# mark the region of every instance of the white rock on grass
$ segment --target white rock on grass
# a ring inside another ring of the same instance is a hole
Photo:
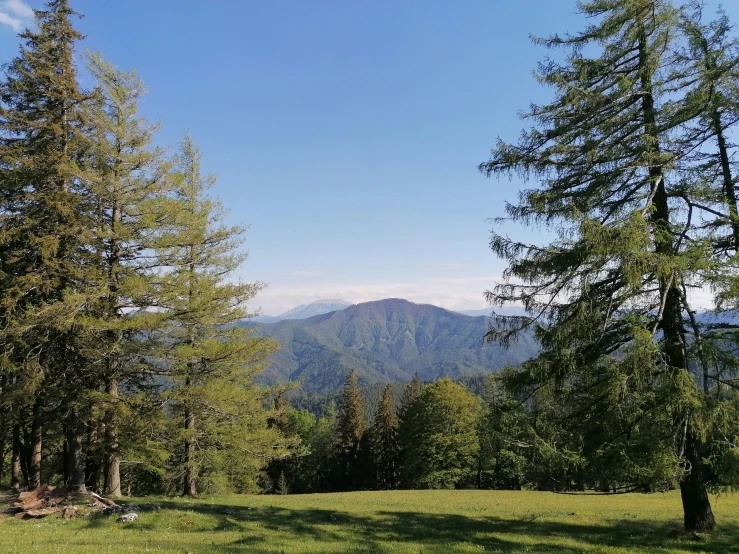
[[[135,521],[139,518],[137,513],[130,512],[132,513],[127,513],[121,516],[120,515],[119,521],[123,523],[130,523]]]

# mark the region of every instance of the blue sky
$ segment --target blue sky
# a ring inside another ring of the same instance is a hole
[[[504,199],[515,200],[519,183],[489,181],[476,171],[498,135],[513,141],[522,127],[517,112],[548,96],[531,78],[532,68],[548,53],[530,43],[528,36],[578,30],[584,22],[574,11],[574,0],[465,0],[460,2],[427,0],[269,0],[71,0],[74,8],[85,15],[78,27],[87,37],[81,47],[101,51],[121,69],[136,68],[151,90],[141,109],[146,116],[163,124],[157,141],[170,146],[188,129],[203,149],[206,170],[220,176],[215,192],[231,211],[230,220],[251,225],[246,240],[250,255],[242,271],[244,278],[270,283],[252,306],[272,315],[320,298],[343,298],[353,303],[395,296],[456,309],[484,308],[483,291],[492,286],[504,267],[487,248],[490,225],[485,219],[501,214]],[[41,7],[41,0],[0,0],[0,61],[6,63],[17,51],[16,29],[27,23],[28,7]],[[739,6],[727,1],[727,12],[739,22]]]

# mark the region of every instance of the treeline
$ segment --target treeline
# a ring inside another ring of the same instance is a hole
[[[306,399],[299,397],[289,405],[283,396],[278,396],[276,408],[281,417],[273,422],[285,435],[295,437],[301,445],[290,458],[273,462],[268,469],[268,491],[283,494],[370,490],[415,489],[531,489],[553,491],[601,490],[605,492],[619,492],[628,484],[616,475],[586,469],[581,459],[566,456],[546,445],[558,428],[556,419],[547,419],[535,405],[514,401],[505,391],[498,376],[478,377],[460,382],[444,379],[425,385],[416,376],[407,384],[386,384],[377,396],[377,384],[360,389],[355,371],[351,372],[337,397],[312,397],[311,410],[302,407]],[[629,488],[645,492],[664,489],[664,484],[646,480],[642,486]],[[367,404],[373,401],[377,403],[370,409]]]
[[[81,37],[72,24],[76,16],[66,0],[51,0],[36,15],[36,28],[22,32],[20,52],[6,67],[0,87],[0,480],[16,489],[58,482],[79,493],[91,489],[112,497],[166,490],[193,495],[202,490],[258,490],[264,463],[286,455],[292,443],[268,424],[274,413],[263,408],[269,391],[252,382],[276,344],[234,324],[248,315],[245,305],[262,287],[261,283],[239,282],[232,275],[245,258],[240,251],[244,228],[227,224],[222,206],[207,194],[215,179],[201,172],[201,155],[190,136],[185,136],[174,155],[154,146],[156,127],[137,113],[144,87],[136,73],[120,71],[97,53],[84,54],[86,69],[96,82],[93,90],[82,89],[75,64],[75,46]]]
[[[304,408],[295,409],[280,395],[277,400],[280,419],[274,422],[284,435],[299,438],[300,448],[292,457],[272,463],[268,469],[274,493],[308,493],[365,490],[385,490],[405,488],[477,488],[478,430],[483,407],[480,398],[447,378],[424,386],[416,375],[408,384],[385,384],[375,406],[369,410],[363,397],[368,397],[367,392],[374,392],[377,387],[360,390],[356,373],[351,371],[336,403],[331,398],[319,408],[318,416]]]

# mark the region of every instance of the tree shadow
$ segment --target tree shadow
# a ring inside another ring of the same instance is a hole
[[[228,552],[253,552],[300,551],[301,541],[312,541],[314,547],[350,553],[385,552],[391,543],[409,543],[421,545],[425,551],[452,552],[470,548],[493,552],[527,551],[560,554],[592,551],[605,546],[640,552],[662,551],[672,549],[688,552],[739,552],[739,526],[732,524],[723,525],[714,534],[701,536],[687,534],[676,524],[629,520],[600,521],[592,524],[576,521],[542,521],[534,514],[522,518],[472,517],[463,515],[394,511],[379,511],[367,516],[323,509],[296,509],[273,507],[248,508],[222,504],[161,502],[162,516],[173,510],[172,517],[181,517],[182,511],[211,516],[207,528],[193,529],[194,532],[238,531],[244,535],[223,548]],[[100,523],[92,519],[89,526],[97,527]],[[155,529],[155,524],[144,528]],[[268,536],[261,531],[271,531]]]

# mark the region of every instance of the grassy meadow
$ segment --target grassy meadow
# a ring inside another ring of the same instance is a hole
[[[522,491],[398,491],[290,496],[216,496],[193,500],[177,498],[141,498],[132,502],[162,508],[141,512],[137,523],[120,524],[115,517],[94,516],[67,521],[53,517],[41,520],[23,521],[7,519],[0,523],[0,552],[33,553],[243,553],[283,553],[304,552],[365,553],[534,552],[563,553],[688,552],[739,552],[739,494],[711,498],[720,527],[713,535],[686,535],[682,530],[679,492],[648,495],[573,495]]]

